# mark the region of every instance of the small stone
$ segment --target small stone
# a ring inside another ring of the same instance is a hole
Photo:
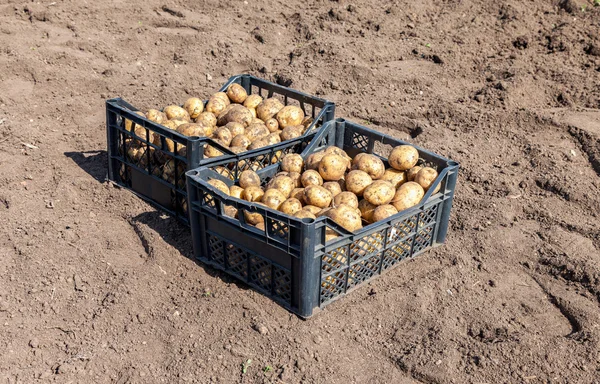
[[[408,28],[413,29],[415,28],[415,25],[412,23],[408,23],[407,26]]]
[[[213,77],[208,73],[206,73],[206,77],[207,81],[212,81]]]
[[[478,102],[483,102],[484,98],[482,94],[478,94],[476,95],[475,95],[474,99]]]
[[[38,339],[34,338],[29,341],[29,346],[34,349],[39,347],[39,343]]]
[[[438,360],[434,363],[437,365],[440,365],[442,362],[442,360]]]
[[[319,345],[322,344],[323,340],[321,336],[317,335],[313,338],[314,343]]]
[[[268,329],[264,324],[258,323],[256,324],[255,324],[253,328],[258,332],[263,335],[265,335],[268,333]]]

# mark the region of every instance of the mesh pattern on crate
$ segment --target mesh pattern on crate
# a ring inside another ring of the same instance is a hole
[[[248,265],[248,256],[247,252],[238,247],[229,244],[226,248],[227,252],[227,265],[231,273],[245,280],[247,279]]]
[[[417,222],[417,215],[414,215],[407,218],[392,224],[389,230],[388,237],[388,244],[394,243],[411,235],[415,231]]]
[[[204,205],[216,210],[216,203],[214,198],[211,194],[210,192],[202,191],[202,205]]]
[[[348,246],[343,246],[338,248],[333,249],[325,253],[321,258],[321,269],[325,272],[330,272],[341,268],[347,266],[348,260]]]
[[[385,251],[383,258],[382,266],[382,270],[388,269],[403,260],[410,257],[411,245],[413,238],[411,237],[394,245]]]
[[[434,226],[429,226],[419,230],[416,234],[413,249],[413,253],[419,252],[427,248],[427,247],[431,246],[433,238],[433,234]]]
[[[275,219],[267,218],[266,223],[267,221],[267,230],[269,235],[280,238],[280,239],[287,240],[289,236],[289,225],[282,221]]]
[[[357,132],[352,132],[351,141],[351,146],[354,148],[367,152],[368,147],[369,143],[369,138],[366,136]]]
[[[208,241],[208,259],[221,265],[223,265],[224,259],[224,250],[223,243],[220,239],[215,236],[207,235]]]
[[[384,232],[377,232],[359,239],[354,242],[350,245],[351,254],[350,256],[351,262],[374,253],[380,252],[384,248],[385,237]]]
[[[379,253],[379,254],[371,256],[365,259],[361,260],[350,266],[348,280],[348,289],[357,285],[369,279],[375,275],[379,273],[380,264],[383,253]]]
[[[436,204],[424,210],[421,214],[419,218],[419,223],[420,227],[423,226],[433,223],[436,221],[436,216],[439,205],[437,204]]]
[[[329,275],[323,276],[321,281],[320,298],[320,303],[322,304],[329,301],[345,292],[346,281],[346,277],[348,273],[347,267],[346,269],[333,273]]]

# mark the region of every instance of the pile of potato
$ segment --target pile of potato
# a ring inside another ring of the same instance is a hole
[[[361,153],[352,158],[342,149],[332,146],[308,156],[305,161],[299,154],[288,154],[282,158],[280,171],[263,187],[259,176],[253,170],[246,170],[241,173],[237,184],[229,187],[219,179],[210,179],[208,183],[228,195],[267,206],[298,218],[314,219],[325,215],[347,230],[353,232],[368,224],[382,220],[419,203],[438,177],[438,173],[434,168],[417,166],[419,154],[415,148],[409,145],[401,145],[392,149],[388,159],[389,167],[376,155]],[[262,215],[243,211],[245,222],[264,230],[264,219]],[[228,216],[235,217],[239,214],[234,207],[228,205],[225,209]],[[334,230],[327,230],[327,241],[338,236]]]
[[[137,114],[185,136],[208,137],[235,153],[239,153],[272,145],[302,136],[313,121],[311,117],[305,115],[300,107],[291,105],[285,106],[276,98],[263,99],[260,95],[249,95],[241,85],[233,83],[229,86],[226,92],[217,92],[211,96],[205,106],[203,100],[193,97],[186,100],[183,106],[169,105],[162,110],[150,109],[145,113],[137,110]],[[166,180],[173,181],[175,170],[173,158],[144,145],[140,140],[128,139],[127,156],[142,166],[147,166],[147,157],[158,166],[153,169],[153,173],[161,176]],[[176,145],[172,140],[163,138],[158,134],[150,131],[149,140],[157,146],[174,153],[185,156],[185,148],[180,144]],[[146,129],[126,119],[124,128],[128,131],[134,131],[136,135],[146,139]],[[204,150],[204,156],[209,158],[223,156],[223,152],[213,146],[207,145]],[[186,170],[183,163],[178,170],[180,174]],[[146,155],[147,150],[151,152],[151,156]]]

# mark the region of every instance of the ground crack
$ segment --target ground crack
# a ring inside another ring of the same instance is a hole
[[[131,226],[138,237],[148,257],[148,258],[153,259],[155,255],[154,252],[153,246],[151,245],[149,240],[146,235],[142,230],[139,225],[139,223],[131,219],[126,220],[128,221],[128,222]]]
[[[596,139],[595,139],[588,133],[576,127],[570,125],[568,128],[568,131],[571,136],[577,140],[582,150],[586,154],[591,165],[595,172],[600,176],[600,142]]]

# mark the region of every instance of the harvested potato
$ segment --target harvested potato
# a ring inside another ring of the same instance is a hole
[[[319,164],[321,160],[326,154],[324,151],[318,151],[320,152],[315,152],[308,156],[306,160],[306,169],[309,170],[318,170]]]
[[[230,187],[230,196],[242,199],[242,194],[244,190],[242,187],[235,185],[234,185]]]
[[[205,136],[205,132],[202,125],[193,123],[187,123],[185,124],[179,125],[176,129],[177,132],[181,134],[189,137],[196,136],[201,136],[199,137]]]
[[[217,118],[217,125],[221,126],[227,124],[231,122],[236,122],[241,124],[245,127],[249,126],[253,120],[253,116],[251,112],[246,108],[241,105],[237,104],[232,104],[220,113]]]
[[[125,119],[125,127],[126,131],[131,131],[133,127],[133,129],[135,129],[134,126],[137,127],[139,126],[135,124],[130,120],[129,119]],[[140,116],[145,117],[145,115],[143,112],[139,111],[135,111],[133,112]]]
[[[245,135],[252,141],[268,136],[270,133],[269,131],[264,124],[252,124],[246,128],[246,130]]]
[[[264,196],[264,191],[260,186],[252,185],[245,188],[244,188],[242,193],[241,198],[248,201],[253,202],[261,201],[263,196]]]
[[[257,115],[256,114],[256,110],[253,108],[248,108],[248,109],[252,115],[253,116],[253,120],[251,121],[255,121]]]
[[[244,103],[244,102],[248,96],[248,95],[245,89],[240,84],[234,83],[229,86],[226,93],[231,102],[240,104]]]
[[[167,121],[168,119],[165,113],[160,111],[156,109],[149,109],[146,114],[146,118],[151,121],[161,124]]]
[[[329,206],[331,202],[332,198],[331,194],[328,190],[321,186],[317,185],[310,185],[305,188],[304,193],[304,201],[309,205],[313,205],[317,207],[324,208]]]
[[[420,185],[426,192],[435,181],[439,173],[434,169],[430,167],[424,167],[416,174],[414,181]]]
[[[364,199],[368,201],[372,204],[377,206],[387,204],[393,199],[395,194],[396,190],[392,184],[388,181],[381,180],[377,180],[365,188],[363,195]]]
[[[236,154],[239,154],[246,151],[247,149],[247,147],[237,146],[233,146],[229,147],[229,149],[230,151]]]
[[[304,162],[303,158],[298,154],[286,154],[281,161],[281,169],[288,172],[296,172],[301,173],[303,168]]]
[[[268,137],[264,137],[253,141],[248,148],[248,150],[251,150],[265,147],[271,144]]]
[[[239,178],[238,183],[241,187],[245,189],[251,186],[260,186],[261,184],[261,180],[257,173],[251,170],[245,170],[240,174]]]
[[[295,198],[299,200],[300,202],[304,204],[304,188],[294,188],[290,194],[290,198]]]
[[[186,100],[183,107],[188,113],[190,117],[190,118],[195,119],[203,112],[204,108],[204,104],[202,100],[198,98],[194,97],[191,97]]]
[[[272,133],[268,135],[267,134],[266,138],[269,144],[272,145],[277,144],[281,142],[281,139],[278,133]]]
[[[251,141],[248,137],[243,134],[239,134],[234,137],[233,138],[230,145],[233,147],[243,147],[244,149],[248,147],[252,142]]]
[[[362,157],[370,155],[367,153],[362,152],[360,153],[359,153],[352,159],[351,164],[353,167],[357,165],[357,164],[360,160]]]
[[[385,166],[382,160],[378,157],[370,154],[366,154],[360,157],[358,161],[353,165],[353,169],[361,170],[369,174],[373,180],[381,178],[385,172]]]
[[[262,120],[265,121],[275,116],[284,106],[278,99],[274,98],[269,98],[264,100],[256,107],[257,117]]]
[[[216,92],[210,97],[213,98],[217,98],[222,100],[227,104],[225,105],[230,105],[230,101],[228,96],[227,96],[226,92]]]
[[[276,175],[275,173],[275,177],[280,176],[289,176],[289,172],[285,171],[282,171],[278,172]]]
[[[227,205],[227,206],[224,207],[224,213],[225,215],[233,218],[237,217],[238,213],[238,211],[235,207]]]
[[[264,218],[260,213],[256,212],[249,212],[245,210],[244,211],[244,218],[246,223],[252,225],[259,226],[257,225],[263,224],[264,226]],[[264,227],[263,225],[263,229],[264,231]]]
[[[281,204],[287,199],[285,195],[278,189],[273,188],[266,190],[262,198],[261,202],[273,209],[278,210]]]
[[[378,221],[383,220],[398,213],[398,211],[393,205],[389,204],[385,204],[379,206],[374,210],[372,218],[373,222],[377,222]]]
[[[170,121],[177,127],[181,125],[189,123],[189,121],[183,120],[173,119],[175,120],[168,120]]]
[[[421,166],[416,166],[406,171],[408,181],[414,181],[416,176],[418,173],[422,168]]]
[[[295,188],[299,188],[303,187],[301,180],[301,174],[297,172],[289,172],[288,176],[291,178],[294,183]]]
[[[394,148],[391,152],[388,158],[388,162],[392,168],[396,169],[400,171],[404,171],[408,170],[416,165],[419,159],[419,154],[417,150],[413,147],[409,145],[401,145]]]
[[[407,181],[409,181],[407,179],[406,172],[397,170],[392,168],[388,168],[390,169],[386,169],[381,179],[382,180],[388,181],[392,183],[392,184],[396,189],[401,185]]]
[[[313,122],[315,120],[312,117],[308,116],[306,116],[303,120],[301,124],[302,125],[306,128],[304,129],[308,129]],[[313,126],[313,128],[311,130],[315,128]]]
[[[204,156],[211,158],[223,156],[224,154],[222,151],[211,145],[206,145],[204,149]],[[218,140],[214,140],[217,142],[222,145],[224,145],[224,143],[219,143]]]
[[[399,212],[419,204],[425,193],[424,189],[418,183],[410,181],[400,186],[396,192],[394,197],[391,203]]]
[[[216,97],[213,95],[209,100],[206,105],[205,110],[212,113],[216,116],[220,115],[225,109],[227,107],[229,99],[227,97],[227,102],[225,102],[222,98],[218,97]]]
[[[333,202],[333,206],[335,207],[339,206],[343,204],[350,206],[357,209],[359,204],[357,196],[354,193],[345,191],[347,192],[342,192],[334,197]]]
[[[217,122],[216,115],[211,112],[206,111],[201,113],[200,113],[196,119],[195,120],[196,123],[205,124],[208,126],[216,126]]]
[[[345,180],[345,184],[346,190],[355,194],[358,196],[362,196],[365,190],[373,181],[370,175],[364,171],[360,170],[352,170],[346,175]]]
[[[364,199],[358,203],[358,208],[361,213],[362,218],[366,221],[370,223],[373,222],[373,218],[374,212],[377,207],[366,200]]]
[[[166,115],[168,120],[181,120],[186,122],[190,122],[190,116],[188,112],[186,110],[179,106],[175,105],[170,105],[164,108],[164,112]]]
[[[293,215],[299,211],[302,210],[302,203],[298,199],[291,197],[293,198],[289,198],[282,203],[279,208],[280,211],[286,214]]]
[[[316,216],[312,213],[306,210],[302,209],[303,210],[298,211],[292,215],[300,219],[311,219],[315,220],[316,218]]]
[[[296,138],[301,137],[304,132],[304,127],[300,125],[295,125],[297,126],[289,126],[283,129],[281,133],[280,132],[280,136],[283,142],[284,141],[291,140]]]
[[[352,207],[343,204],[335,208],[329,210],[324,214],[328,217],[348,231],[353,232],[357,230],[362,228],[361,215]]]
[[[215,171],[221,175],[226,177],[231,179],[229,170],[227,168],[220,166],[218,166],[214,168]]]
[[[261,96],[254,94],[250,95],[249,94],[243,103],[243,106],[249,109],[253,109],[256,111],[257,106],[264,100]]]
[[[313,185],[321,186],[323,183],[323,179],[319,173],[320,172],[318,172],[314,170],[306,170],[301,176],[301,182],[304,187],[307,187]]]
[[[223,181],[216,179],[210,179],[208,182],[208,184],[214,187],[227,195],[231,194],[230,193],[230,190],[226,183],[223,182]]]
[[[323,183],[323,187],[327,189],[332,195],[334,198],[339,194],[342,192],[340,185],[340,184],[335,181],[328,181],[330,182],[325,182]]]
[[[280,130],[279,124],[276,118],[271,118],[267,120],[266,119],[265,124],[266,126],[270,132],[276,132]]]
[[[304,119],[304,112],[300,107],[296,106],[289,105],[284,107],[277,113],[276,118],[278,122],[280,127],[283,129],[289,126],[295,126],[300,125]]]
[[[348,161],[344,158],[337,154],[329,153],[323,156],[319,164],[318,171],[321,176],[324,180],[331,181],[337,181],[343,177],[347,169]]]
[[[303,210],[305,210],[311,213],[316,216],[322,209],[322,208],[312,205],[305,205],[303,208]]]
[[[231,132],[226,127],[222,126],[223,127],[218,127],[215,131],[213,135],[213,138],[218,140],[219,142],[224,144],[227,148],[231,144],[232,138],[233,138]]]
[[[350,162],[352,161],[352,158],[341,148],[334,146],[329,146],[323,151],[327,154],[335,154],[340,156]]]
[[[238,122],[232,122],[234,121],[227,123],[225,126],[231,133],[233,137],[245,133],[245,129],[244,125]]]
[[[270,188],[274,188],[279,190],[287,199],[295,187],[295,183],[290,177],[286,176],[277,176],[271,180],[269,184],[270,184]]]

